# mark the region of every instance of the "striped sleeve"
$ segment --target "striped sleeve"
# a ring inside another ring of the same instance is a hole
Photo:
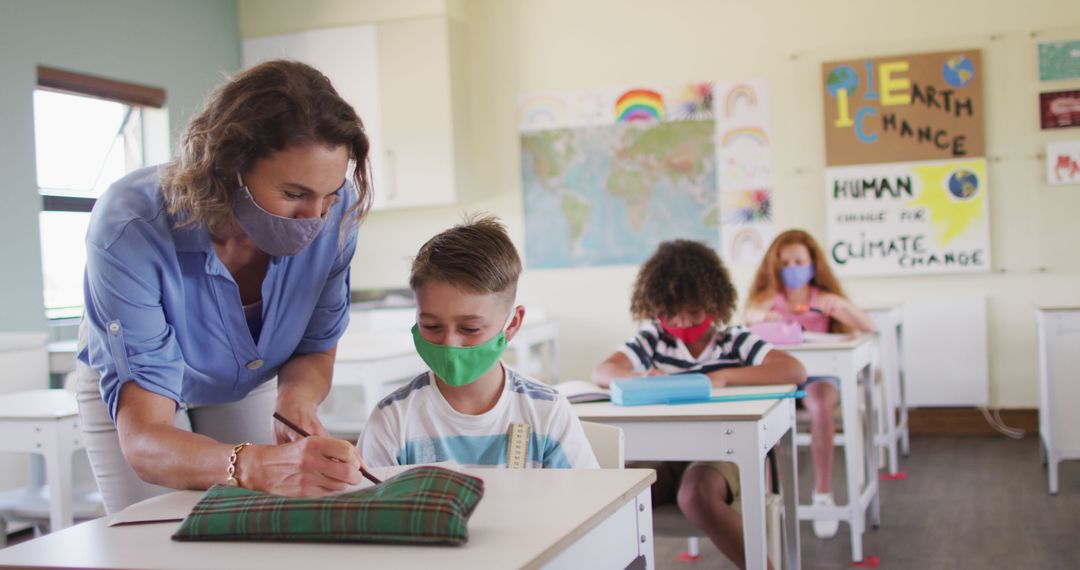
[[[653,324],[649,323],[640,329],[634,337],[617,349],[628,358],[632,364],[634,371],[643,371],[652,368],[654,364],[654,358],[658,341],[658,334]]]
[[[744,366],[753,366],[762,364],[766,356],[775,346],[765,341],[745,327],[740,325],[729,327],[725,334],[719,336],[722,357],[738,360]]]

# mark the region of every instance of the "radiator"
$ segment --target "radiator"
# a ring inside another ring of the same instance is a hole
[[[986,298],[981,295],[918,298],[905,301],[902,341],[902,358],[908,405],[912,407],[976,407],[987,406],[989,401],[989,378]]]

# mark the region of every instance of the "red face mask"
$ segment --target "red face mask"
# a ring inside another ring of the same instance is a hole
[[[674,337],[682,341],[688,345],[694,343],[710,330],[714,321],[714,317],[707,317],[700,324],[687,327],[674,327],[669,325],[662,319],[657,318],[664,330]]]

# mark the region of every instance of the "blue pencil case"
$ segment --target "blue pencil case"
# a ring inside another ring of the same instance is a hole
[[[710,399],[712,387],[710,380],[704,374],[685,374],[681,375],[657,376],[614,380],[611,385],[611,401],[617,405],[626,406],[706,402]]]

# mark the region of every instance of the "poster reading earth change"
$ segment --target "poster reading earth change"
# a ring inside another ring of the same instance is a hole
[[[989,271],[988,185],[985,160],[980,55],[979,50],[961,50],[953,52],[883,57],[825,63],[822,72],[825,108],[826,155],[827,249],[835,268],[843,275],[915,274]]]

